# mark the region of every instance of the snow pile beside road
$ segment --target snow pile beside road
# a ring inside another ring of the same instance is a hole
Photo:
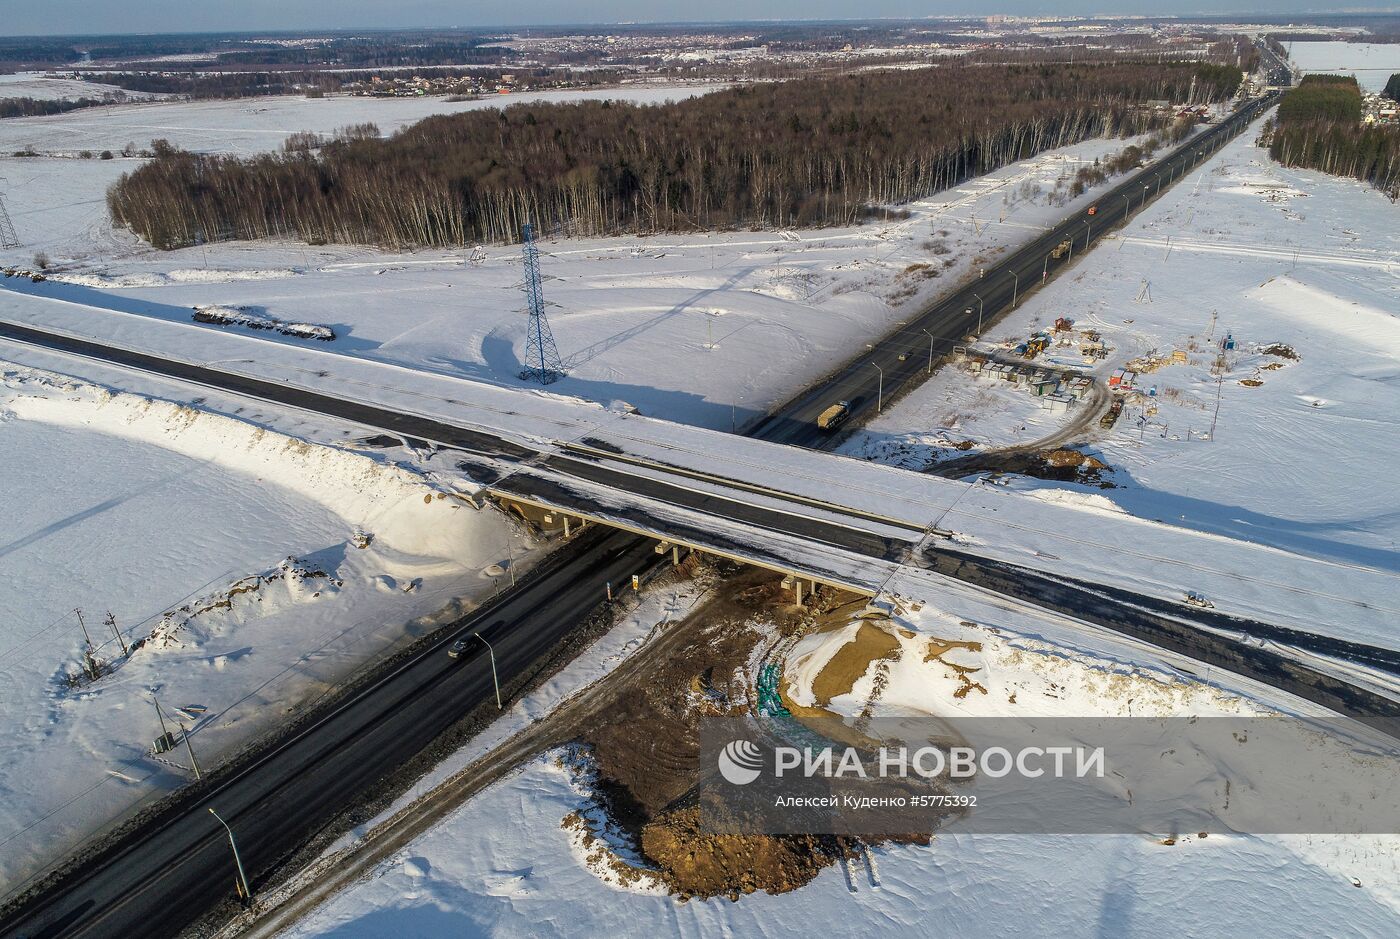
[[[349,529],[362,529],[375,535],[370,549],[405,572],[444,558],[479,569],[497,560],[494,553],[482,553],[474,543],[478,510],[467,499],[431,487],[422,477],[400,467],[382,464],[366,456],[315,445],[252,424],[173,402],[156,400],[26,372],[2,372],[6,385],[26,392],[9,398],[7,406],[15,417],[60,426],[88,428],[168,449],[193,458],[217,462],[222,468],[250,475],[315,502],[342,518]]]
[[[285,322],[249,307],[230,307],[213,305],[196,307],[193,317],[194,321],[216,325],[235,325],[257,330],[269,330],[297,338],[331,341],[336,338],[332,328],[321,325]]]
[[[142,288],[189,284],[220,284],[284,279],[297,276],[299,272],[291,268],[238,270],[234,269],[177,269],[166,272],[150,271],[111,275],[95,273],[70,273],[58,272],[46,274],[50,280],[101,289]]]
[[[186,763],[148,750],[160,730],[150,697],[153,692],[171,709],[189,706],[191,741],[205,770],[334,689],[357,669],[463,613],[494,589],[485,571],[510,559],[527,562],[535,546],[498,511],[480,508],[399,466],[206,410],[107,389],[38,370],[0,365],[0,446],[21,472],[6,474],[0,490],[6,521],[0,528],[0,582],[15,587],[0,592],[0,706],[7,716],[0,738],[0,881],[7,889],[141,804],[189,781]],[[338,439],[332,431],[253,407],[252,419],[295,427],[316,439]],[[101,678],[82,678],[84,633],[73,609],[82,609]],[[104,620],[109,610],[122,640]]]

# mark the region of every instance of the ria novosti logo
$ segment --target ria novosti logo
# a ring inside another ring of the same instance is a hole
[[[1064,746],[1007,748],[995,745],[981,750],[967,746],[940,747],[925,746],[910,750],[904,747],[879,747],[873,754],[865,755],[855,748],[775,746],[772,773],[777,780],[789,776],[843,780],[856,779],[912,778],[935,779],[945,776],[953,779],[1000,778],[1012,775],[1030,779],[1048,776],[1055,778],[1105,778],[1105,747]],[[747,785],[757,780],[766,767],[763,749],[748,739],[732,739],[717,752],[717,764],[723,779],[734,785]]]
[[[758,746],[750,741],[741,739],[731,741],[722,748],[718,756],[718,766],[721,774],[726,781],[734,785],[746,785],[756,780],[761,773],[763,765],[762,752]]]

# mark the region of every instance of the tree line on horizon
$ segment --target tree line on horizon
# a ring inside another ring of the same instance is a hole
[[[1285,94],[1275,118],[1266,123],[1262,141],[1267,144],[1272,158],[1285,166],[1317,169],[1333,175],[1350,177],[1367,182],[1384,192],[1393,201],[1400,199],[1400,127],[1362,124],[1362,93],[1354,76],[1307,75],[1299,85]]]
[[[107,194],[112,218],[162,249],[228,239],[294,238],[314,243],[364,243],[396,248],[445,247],[516,240],[526,220],[547,232],[580,235],[845,224],[857,223],[875,207],[909,202],[1040,152],[1097,136],[1130,135],[1166,126],[1171,114],[1143,106],[1149,101],[1214,102],[1234,94],[1242,77],[1239,69],[1203,63],[1135,63],[1090,66],[1042,64],[992,68],[964,65],[745,85],[658,106],[602,100],[489,108],[427,118],[386,138],[354,137],[250,157],[198,154],[159,144],[151,161],[118,181]]]

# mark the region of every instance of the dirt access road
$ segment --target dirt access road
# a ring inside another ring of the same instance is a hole
[[[1020,458],[1058,449],[1075,442],[1081,442],[1093,429],[1111,400],[1111,393],[1102,382],[1095,381],[1088,397],[1076,407],[1073,418],[1042,438],[1003,447],[974,452],[936,463],[926,471],[953,478],[994,470],[1020,472],[1018,465],[1023,462]]]

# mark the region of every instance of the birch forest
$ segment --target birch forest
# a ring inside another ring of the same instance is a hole
[[[162,249],[229,239],[293,238],[312,243],[361,243],[400,249],[515,241],[527,219],[549,234],[606,235],[682,230],[824,226],[856,223],[876,208],[918,199],[1028,156],[1093,137],[1129,135],[1161,127],[1171,114],[1147,102],[1204,103],[1233,95],[1241,72],[1209,64],[1136,62],[1091,65],[1035,64],[990,68],[963,64],[745,85],[662,105],[631,105],[600,100],[487,108],[425,119],[386,138],[361,133],[248,158],[190,153],[155,141],[152,160],[119,180],[107,195],[112,218]]]

